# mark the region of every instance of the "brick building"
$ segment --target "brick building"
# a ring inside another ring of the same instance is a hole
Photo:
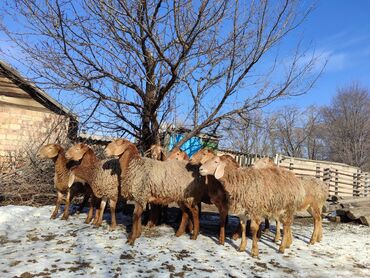
[[[4,167],[4,165],[18,157],[23,155],[32,150],[37,150],[39,146],[51,142],[59,142],[63,143],[67,138],[75,138],[77,130],[77,117],[50,96],[20,75],[19,73],[4,62],[0,61],[0,166]]]

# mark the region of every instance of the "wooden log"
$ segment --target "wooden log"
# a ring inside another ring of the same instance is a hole
[[[350,219],[354,220],[359,219],[364,216],[366,217],[370,217],[370,207],[359,207],[357,208],[352,208],[348,210],[347,215]]]
[[[362,216],[361,215],[360,220],[363,225],[370,226],[370,216]]]

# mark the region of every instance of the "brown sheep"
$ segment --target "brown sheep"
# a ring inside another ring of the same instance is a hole
[[[76,161],[80,161],[80,164],[71,170],[73,176],[86,180],[90,185],[93,193],[96,198],[101,199],[100,209],[97,210],[94,222],[94,225],[101,226],[105,206],[107,201],[109,200],[111,215],[111,224],[110,229],[113,230],[116,228],[116,223],[115,210],[120,194],[119,195],[120,187],[120,178],[121,172],[119,163],[117,159],[102,160],[102,161],[97,158],[93,150],[87,144],[78,143],[71,147],[66,153],[66,158]],[[92,215],[89,215],[89,220],[91,220]]]
[[[209,175],[214,175],[221,183],[226,191],[229,195],[229,210],[238,215],[240,219],[240,223],[242,227],[242,240],[240,246],[239,251],[245,251],[246,247],[246,221],[249,216],[251,220],[251,228],[253,240],[251,255],[256,257],[259,254],[257,233],[261,222],[263,218],[270,217],[280,220],[283,224],[283,239],[279,248],[280,253],[284,253],[285,249],[290,247],[292,240],[291,226],[294,218],[294,214],[304,197],[304,190],[300,182],[292,172],[283,169],[270,167],[258,169],[252,168],[236,168],[230,167],[228,161],[220,157],[214,157],[203,164],[200,168],[200,174],[204,176]]]
[[[108,156],[119,156],[122,173],[122,193],[124,197],[135,201],[135,208],[133,216],[133,226],[127,242],[132,245],[141,234],[141,215],[147,203],[166,205],[176,201],[182,211],[189,209],[192,214],[194,222],[194,229],[192,239],[196,239],[199,232],[199,222],[197,206],[203,193],[200,184],[202,179],[199,176],[198,167],[192,167],[183,161],[158,161],[141,157],[135,145],[125,139],[117,139],[112,142],[106,147],[105,151]],[[175,236],[181,236],[185,231],[186,222],[188,221],[188,214],[183,213],[181,222]]]
[[[229,208],[228,201],[227,193],[220,182],[212,175],[208,175],[206,178],[206,193],[207,193],[211,203],[215,205],[218,209],[220,218],[219,239],[219,244],[223,245],[225,241],[225,227]],[[210,149],[205,148],[200,150],[191,157],[190,163],[194,165],[201,165],[208,160],[216,156],[216,153]],[[236,168],[239,168],[239,164],[229,155],[224,155],[223,157],[230,162],[230,167],[233,166]],[[239,232],[234,232],[237,234]]]
[[[64,149],[58,144],[49,144],[42,147],[41,148],[38,153],[38,157],[42,159],[51,159],[54,163],[55,170],[54,179],[54,185],[57,192],[57,197],[55,209],[51,215],[50,219],[55,219],[59,211],[60,205],[63,199],[64,195],[66,195],[66,202],[63,215],[61,219],[67,220],[69,216],[69,210],[70,204],[74,196],[78,193],[84,193],[84,199],[79,207],[78,211],[81,212],[84,206],[87,202],[91,194],[91,190],[89,186],[82,180],[76,180],[71,188],[68,187],[68,183],[70,172],[65,155]]]
[[[168,160],[176,160],[185,161],[189,161],[189,156],[187,155],[185,151],[183,151],[177,147],[176,147],[172,149],[167,159]]]

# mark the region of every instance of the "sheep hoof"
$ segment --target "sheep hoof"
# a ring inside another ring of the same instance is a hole
[[[68,215],[63,215],[61,218],[61,220],[68,220]]]
[[[153,222],[149,221],[146,226],[146,227],[150,228],[149,229],[154,227],[155,225]]]
[[[114,231],[116,228],[116,226],[111,226],[109,229],[110,232]]]
[[[225,242],[223,242],[225,241],[220,239],[219,241],[219,245],[224,245]]]
[[[235,240],[239,239],[240,237],[241,236],[237,233],[235,233],[232,235],[232,239]]]
[[[244,247],[239,247],[238,250],[238,252],[245,252],[246,250],[246,248]]]
[[[264,228],[263,232],[266,233],[270,232],[269,231],[269,229],[268,228]]]
[[[52,214],[50,218],[51,219],[56,219],[57,215],[56,214]]]
[[[254,257],[258,257],[259,255],[259,251],[258,250],[256,251],[252,250],[251,252],[251,256]]]
[[[284,254],[285,250],[285,248],[280,247],[279,249],[279,253],[280,253]]]
[[[183,235],[184,233],[185,232],[181,232],[177,231],[175,234],[176,237],[179,237]]]
[[[193,235],[192,237],[191,235],[191,240],[196,240],[197,239],[197,235]]]

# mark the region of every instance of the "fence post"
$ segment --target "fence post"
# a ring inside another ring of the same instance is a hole
[[[357,172],[355,173],[353,173],[353,191],[352,195],[355,197],[357,197],[357,191],[358,193],[357,188]]]
[[[328,184],[329,191],[329,195],[331,195],[330,193],[330,189],[331,183],[330,185],[331,179],[331,172],[330,168],[325,168],[323,171],[323,181]]]
[[[368,189],[369,185],[368,180],[368,174],[369,173],[365,172],[364,177],[364,197],[367,197],[368,193]]]
[[[339,194],[339,176],[338,169],[335,169],[335,188],[334,186],[335,195],[338,196]]]
[[[357,187],[358,191],[357,193],[360,198],[362,194],[363,197],[362,181],[362,173],[361,169],[358,169],[357,172]]]
[[[316,167],[316,173],[315,177],[318,179],[321,179],[321,169],[319,165],[317,166]]]

